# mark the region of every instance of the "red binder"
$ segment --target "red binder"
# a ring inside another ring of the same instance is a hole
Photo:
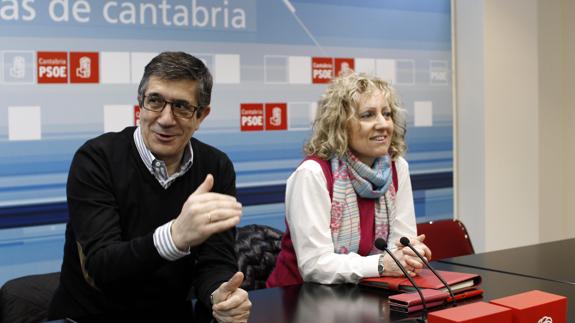
[[[478,274],[473,274],[449,271],[440,271],[436,271],[439,273],[451,288],[454,293],[461,292],[467,290],[475,289],[481,284],[481,278]],[[366,278],[361,280],[359,284],[363,285],[391,290],[406,291],[414,291],[415,289],[406,277],[374,277],[372,278]],[[445,291],[447,291],[441,281],[428,269],[423,269],[413,278],[416,284],[422,289],[435,289]]]
[[[412,292],[410,293],[405,293],[393,295],[388,298],[390,303],[390,309],[396,311],[405,313],[409,313],[421,310],[423,307],[420,295],[416,292]],[[425,299],[427,308],[443,305],[449,296],[448,292],[432,289],[422,289],[421,291],[423,296]]]
[[[443,305],[453,302],[454,300],[458,301],[479,296],[483,294],[483,290],[479,289],[470,290],[456,294],[454,298],[450,297],[449,293],[444,291],[432,289],[422,289],[422,294],[426,301],[427,309]],[[423,309],[421,298],[417,292],[410,292],[408,293],[404,293],[393,295],[388,298],[390,303],[390,309],[405,313],[410,313]]]

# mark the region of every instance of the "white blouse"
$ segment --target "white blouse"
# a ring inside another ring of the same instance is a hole
[[[304,281],[326,284],[341,283],[356,283],[364,277],[378,277],[378,263],[379,255],[361,256],[357,253],[341,254],[335,253],[330,228],[331,210],[331,201],[327,186],[327,182],[321,167],[316,161],[306,160],[290,176],[287,181],[285,205],[286,205],[286,215],[292,241],[297,258],[300,273]],[[390,235],[388,243],[391,250],[395,249],[395,245],[403,235],[410,238],[416,236],[416,224],[413,197],[408,164],[404,158],[399,157],[396,162],[399,189],[396,196],[396,217],[390,220]]]

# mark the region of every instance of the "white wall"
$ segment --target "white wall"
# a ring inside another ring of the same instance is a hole
[[[567,202],[574,192],[575,170],[568,165],[574,165],[575,149],[572,138],[575,133],[575,114],[573,110],[575,77],[574,57],[575,41],[574,30],[575,5],[569,0],[457,0],[454,4],[455,25],[457,137],[456,164],[457,215],[467,226],[477,251],[488,251],[525,245],[575,236],[575,222]]]
[[[551,8],[552,15],[546,10],[541,9],[546,27],[554,32],[540,33],[540,52],[542,52],[540,63],[540,69],[546,76],[541,82],[541,92],[546,94],[540,105],[541,112],[546,114],[548,108],[552,114],[545,130],[551,132],[541,146],[552,145],[552,142],[557,141],[557,150],[552,148],[542,156],[548,159],[545,164],[541,164],[541,177],[551,176],[550,182],[542,189],[541,216],[540,220],[543,240],[552,240],[575,237],[575,210],[574,206],[575,194],[575,1],[569,0],[556,0],[549,2],[540,0],[539,8]],[[543,90],[547,84],[555,84],[554,88],[560,90],[547,94]],[[560,203],[561,207],[555,207],[553,203]],[[547,70],[552,66],[556,67],[552,71]],[[555,100],[549,103],[545,100]]]
[[[552,240],[555,235],[563,236],[561,228],[564,227],[564,212],[563,205],[564,197],[562,193],[565,179],[561,171],[566,165],[567,152],[563,147],[565,142],[563,138],[566,131],[564,127],[563,89],[564,79],[563,71],[565,67],[566,60],[563,56],[565,51],[563,39],[565,25],[562,21],[561,1],[549,1],[539,5],[540,19],[540,28],[539,41],[541,50],[538,62],[540,69],[540,101],[542,107],[540,117],[540,152],[542,156],[540,160],[541,187],[540,196],[540,213],[546,215],[539,218],[541,239]],[[543,158],[548,156],[553,158]]]
[[[455,118],[456,127],[454,154],[455,165],[454,169],[456,209],[455,214],[466,226],[472,239],[474,246],[477,251],[485,250],[485,172],[484,103],[484,33],[483,29],[484,11],[483,1],[472,1],[456,1],[453,8],[455,33],[455,79],[456,107]]]
[[[562,186],[563,207],[562,220],[563,225],[561,235],[564,237],[571,237],[575,236],[575,211],[574,207],[575,191],[575,88],[575,2],[570,0],[563,0],[561,9],[562,15],[562,29],[564,36],[562,43],[564,46],[563,51],[564,69],[562,69],[563,91],[563,111],[562,118],[563,122],[561,125],[564,132],[562,138],[562,147],[565,152],[565,157],[563,165],[564,174]]]

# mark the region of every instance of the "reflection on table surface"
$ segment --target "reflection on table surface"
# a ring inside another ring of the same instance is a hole
[[[389,310],[388,297],[395,293],[371,287],[362,287],[350,284],[338,285],[324,285],[309,283],[299,285],[253,291],[249,292],[253,305],[250,322],[322,322],[407,322],[420,316],[420,312],[408,316]],[[565,296],[569,299],[575,299],[575,285],[493,271],[443,263],[432,263],[436,269],[479,274],[483,278],[481,287],[484,291],[483,296],[457,303],[463,305],[479,301],[487,301],[532,290],[539,290]],[[575,311],[575,302],[568,301],[567,317],[570,318]],[[444,306],[432,308],[436,310],[447,308]]]
[[[381,289],[370,287],[364,287],[351,284],[333,285],[323,285],[311,283],[299,285],[250,291],[249,296],[253,304],[252,311],[249,322],[276,322],[280,323],[305,322],[329,323],[378,322],[409,322],[420,316],[420,312],[408,316],[389,310],[388,297],[394,293]],[[473,298],[457,305],[461,305],[479,301],[486,301],[536,289],[554,294],[566,296],[570,300],[575,299],[575,285],[567,283],[535,278],[488,270],[443,263],[432,263],[436,269],[480,274],[483,280],[481,286],[484,291],[483,297]],[[211,322],[211,309],[206,309],[198,303],[192,317],[172,320],[162,309],[150,309],[156,314],[160,313],[158,319],[146,313],[127,313],[123,315],[102,317],[87,318],[78,322],[123,321],[127,322],[138,321],[140,317],[145,321],[170,322]],[[567,318],[570,319],[575,311],[575,302],[568,301]],[[445,308],[445,306],[433,308],[435,310]]]
[[[390,312],[387,297],[393,293],[384,290],[348,284],[338,285],[323,285],[311,283],[249,292],[253,303],[252,314],[249,322],[319,322],[323,323],[338,322],[377,322],[406,321],[410,318],[404,314]],[[420,314],[410,315],[418,318]]]
[[[440,262],[493,271],[497,271],[512,274],[554,281],[575,285],[575,261],[573,257],[568,257],[575,248],[575,239],[566,239],[533,245],[489,252],[451,258],[440,260]]]

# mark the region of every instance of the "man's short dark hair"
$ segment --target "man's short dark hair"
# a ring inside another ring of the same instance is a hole
[[[211,99],[211,93],[213,82],[211,74],[203,62],[199,59],[189,54],[182,52],[163,52],[156,56],[146,65],[143,76],[138,88],[138,101],[142,107],[143,97],[147,88],[150,77],[154,76],[162,80],[172,81],[189,80],[197,82],[197,91],[196,96],[198,107],[203,108],[209,106]]]

